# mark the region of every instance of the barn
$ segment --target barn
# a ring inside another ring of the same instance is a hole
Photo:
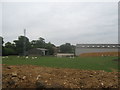
[[[34,49],[30,49],[28,52],[28,55],[31,56],[44,56],[48,54],[48,50],[44,48],[32,48]]]
[[[75,50],[75,55],[78,56],[83,56],[81,55],[86,56],[93,56],[91,55],[100,56],[118,56],[118,50],[120,47],[120,45],[118,44],[77,44]]]

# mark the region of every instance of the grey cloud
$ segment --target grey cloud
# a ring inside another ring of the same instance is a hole
[[[57,45],[64,44],[62,43],[69,42],[75,44],[81,42],[88,42],[99,43],[98,40],[101,42],[111,42],[109,39],[112,38],[112,43],[116,43],[117,39],[117,37],[116,37],[118,33],[117,28],[118,25],[117,20],[117,3],[69,3],[63,2],[65,3],[56,3],[52,2],[50,3],[4,3],[3,6],[3,35],[6,41],[11,41],[17,38],[18,36],[23,34],[23,29],[26,28],[27,30],[27,35],[30,39],[30,40],[39,38],[41,36],[45,38],[47,42],[49,41]]]

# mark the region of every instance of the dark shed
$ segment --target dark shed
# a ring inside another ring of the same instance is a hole
[[[28,55],[34,55],[37,56],[35,55],[39,56],[43,56],[47,55],[48,51],[47,49],[43,48],[32,48],[34,49],[30,49],[28,52]]]

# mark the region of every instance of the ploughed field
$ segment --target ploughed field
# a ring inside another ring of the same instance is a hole
[[[72,88],[102,88],[100,89],[109,88],[118,88],[119,87],[118,80],[118,72],[106,72],[102,70],[85,70],[75,69],[57,68],[45,67],[29,65],[3,65],[2,82],[3,88],[35,88],[35,90],[38,88]],[[40,90],[42,89],[38,89]],[[115,89],[117,90],[119,89]]]
[[[119,87],[118,82],[118,61],[117,57],[83,57],[67,58],[47,57],[28,57],[10,56],[2,57],[2,67],[3,65],[2,72],[2,82],[3,88],[117,88]]]

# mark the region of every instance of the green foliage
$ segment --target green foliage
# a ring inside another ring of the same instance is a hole
[[[6,44],[5,42],[5,47],[8,48],[16,49],[15,48],[15,44],[13,44],[9,42],[7,42]]]
[[[16,53],[14,49],[10,48],[8,48],[4,47],[4,50],[3,55],[15,55]]]
[[[31,47],[34,48],[45,48],[45,39],[41,37],[37,40],[32,40],[31,43]]]
[[[5,43],[5,46],[3,48],[3,55],[16,55],[17,54],[15,49],[15,45],[9,42]]]
[[[0,56],[2,56],[2,49],[4,41],[3,42],[3,37],[0,36]]]
[[[49,55],[53,55],[54,53],[54,49],[55,45],[54,45],[49,42],[50,43],[46,43],[45,48],[48,49]]]
[[[34,48],[44,48],[48,49],[48,55],[53,55],[54,53],[54,48],[52,48],[56,46],[54,45],[53,44],[49,42],[50,43],[46,43],[44,38],[41,37],[37,40],[32,40],[31,43],[31,47]]]
[[[25,49],[25,51],[29,50],[31,46],[30,45],[29,39],[28,38],[23,36],[19,36],[18,39],[19,40],[14,40],[14,41],[16,48],[16,52],[17,50],[18,54],[22,54],[24,50]],[[26,48],[24,48],[24,45],[25,45],[27,46],[25,46]],[[25,44],[23,43],[27,43]]]
[[[50,42],[46,43],[44,38],[40,37],[39,38],[38,40],[32,40],[31,42],[28,40],[30,39],[24,36],[20,36],[19,35],[18,40],[14,40],[13,43],[9,42],[5,43],[5,46],[2,46],[2,51],[3,55],[16,55],[14,54],[19,55],[23,55],[24,51],[26,52],[31,49],[36,48],[43,48],[48,49],[48,54],[46,55],[54,55],[55,51],[55,48],[56,46]],[[67,43],[60,46],[60,51],[64,53],[74,53],[74,48],[76,47],[70,44],[71,43]],[[2,42],[2,45],[4,43],[3,39],[1,36],[0,38]]]
[[[65,53],[74,53],[74,47],[69,43],[67,43],[60,46],[60,52]]]
[[[4,38],[0,36],[0,44],[3,44],[4,43],[3,39]]]

